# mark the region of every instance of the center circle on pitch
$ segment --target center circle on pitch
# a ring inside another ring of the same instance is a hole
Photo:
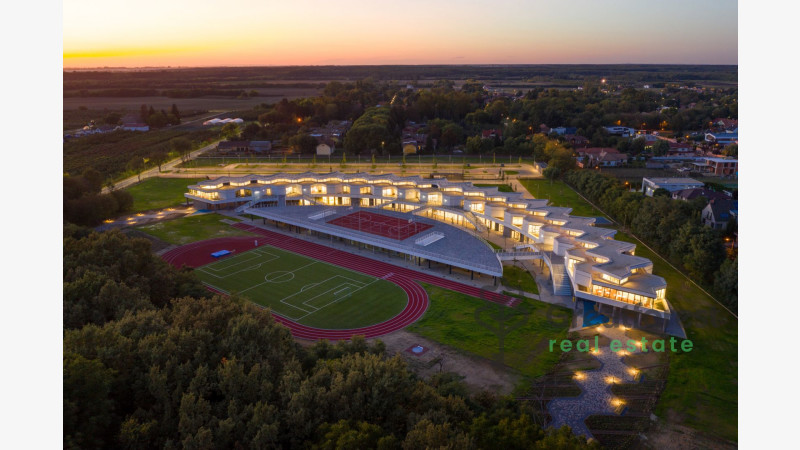
[[[281,283],[290,281],[294,279],[294,273],[286,271],[275,271],[277,272],[272,272],[264,276],[265,282],[277,283]]]

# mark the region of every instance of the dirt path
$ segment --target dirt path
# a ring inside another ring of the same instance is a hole
[[[469,355],[452,348],[424,338],[408,331],[401,330],[378,338],[386,344],[386,356],[392,356],[398,353],[408,362],[409,368],[421,377],[426,378],[440,371],[457,373],[465,377],[463,381],[471,388],[477,391],[485,390],[503,395],[511,392],[520,378],[509,369],[480,357]],[[416,355],[406,350],[415,345],[420,345],[430,350],[421,355]]]

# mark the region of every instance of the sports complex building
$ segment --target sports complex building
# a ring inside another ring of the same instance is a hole
[[[520,192],[500,192],[494,187],[477,187],[468,182],[451,182],[445,179],[427,179],[417,176],[404,177],[391,174],[307,173],[296,174],[250,175],[239,177],[222,177],[189,186],[185,197],[193,201],[197,209],[228,210],[259,217],[265,222],[369,249],[393,252],[419,265],[443,264],[452,270],[469,272],[471,276],[503,277],[503,261],[538,260],[549,269],[554,295],[572,296],[574,300],[583,300],[584,311],[589,306],[631,312],[641,321],[643,315],[660,319],[663,332],[672,315],[664,279],[652,273],[653,265],[650,260],[635,255],[635,244],[613,240],[616,230],[594,226],[597,218],[570,216],[571,208],[548,206],[548,200],[524,198]],[[492,235],[504,237],[510,244],[504,249],[495,249],[485,240]]]

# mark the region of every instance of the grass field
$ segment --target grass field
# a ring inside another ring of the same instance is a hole
[[[619,231],[615,236],[617,240],[637,243],[636,255],[649,259],[653,262],[655,274],[664,278],[667,283],[667,298],[679,314],[689,339],[693,341],[694,349],[691,353],[671,354],[667,383],[656,408],[656,414],[678,423],[736,441],[738,436],[738,321],[702,291],[687,281],[685,277],[666,263],[662,258],[648,249],[639,241]]]
[[[401,312],[407,303],[407,295],[400,287],[393,283],[268,246],[264,246],[194,269],[197,276],[205,283],[226,293],[236,293],[258,304],[271,308],[274,312],[304,325],[329,329],[347,329],[367,326],[385,321]]]
[[[545,179],[520,179],[521,184],[536,198],[548,199],[551,206],[568,207],[572,208],[571,215],[593,217],[601,216],[608,217],[582,199],[575,191],[561,181],[557,180],[552,182]]]
[[[539,294],[538,286],[530,272],[522,268],[503,264],[503,284],[508,288],[514,290],[521,290],[525,292],[536,294]]]
[[[221,221],[226,218],[220,215],[212,213],[208,214],[192,215],[139,227],[138,229],[171,244],[181,245],[197,241],[219,237],[242,236],[249,236],[254,234],[237,229]]]
[[[497,187],[499,192],[513,192],[513,190],[511,186],[507,184],[474,184],[474,186],[479,187]]]
[[[527,299],[514,308],[510,308],[430,285],[424,285],[432,302],[423,318],[405,329],[454,348],[504,364],[526,377],[534,377],[544,374],[556,364],[560,355],[548,350],[548,339],[565,339],[571,318],[571,310]]]
[[[183,194],[187,192],[187,186],[198,183],[201,179],[177,178],[149,178],[126,189],[134,197],[133,212],[138,212],[164,208],[179,205],[185,201]]]

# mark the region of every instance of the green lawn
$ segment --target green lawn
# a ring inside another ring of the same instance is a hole
[[[516,266],[504,265],[503,268],[503,284],[510,289],[515,290],[521,290],[529,293],[538,294],[539,290],[534,278],[531,273],[524,269]]]
[[[185,202],[184,193],[188,192],[187,187],[200,181],[200,179],[178,178],[158,178],[149,178],[126,189],[133,197],[134,201],[132,212],[137,212],[160,209],[178,205]]]
[[[510,308],[437,287],[423,284],[431,300],[431,304],[422,319],[408,327],[407,330],[462,351],[502,363],[528,377],[535,377],[544,374],[556,364],[560,356],[559,352],[550,352],[548,348],[549,339],[565,339],[571,318],[571,310],[524,298],[516,308]],[[504,334],[502,350],[500,336]]]
[[[142,226],[138,229],[171,244],[181,245],[197,241],[219,237],[242,236],[249,236],[254,234],[237,229],[228,224],[220,222],[227,217],[212,213],[208,214],[191,215],[176,219]]]
[[[347,329],[367,326],[385,321],[401,312],[408,302],[407,294],[394,283],[268,246],[264,246],[195,269],[195,273],[203,282],[228,293],[236,293],[258,304],[271,308],[274,312],[304,325],[329,329]]]
[[[497,187],[499,192],[514,192],[511,186],[507,184],[474,184],[474,186],[479,187]]]
[[[689,353],[678,353],[671,356],[667,383],[657,406],[656,414],[662,417],[669,417],[679,423],[735,441],[738,435],[738,321],[720,306],[659,257],[636,240],[621,231],[614,236],[617,240],[637,243],[636,255],[650,259],[654,265],[654,273],[667,281],[667,298],[680,316],[688,337],[694,343],[694,350]]]
[[[536,198],[548,199],[551,206],[568,207],[573,209],[571,214],[578,216],[596,217],[598,216],[607,217],[598,210],[586,202],[572,189],[560,180],[551,181],[544,179],[520,179],[521,184]]]

